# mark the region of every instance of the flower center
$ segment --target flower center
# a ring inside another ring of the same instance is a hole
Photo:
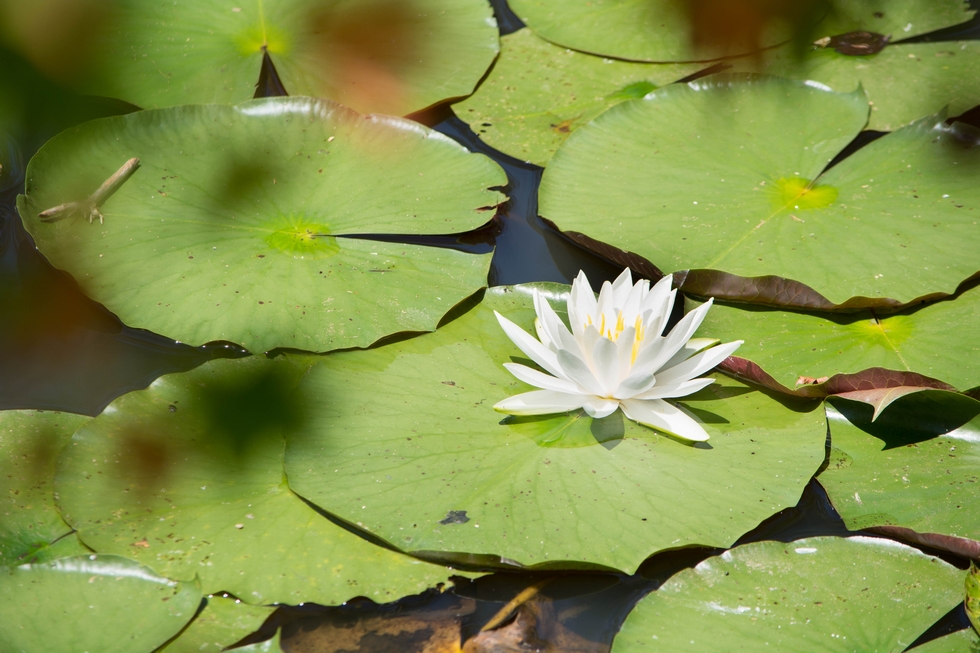
[[[617,311],[617,316],[614,324],[611,323],[607,324],[606,315],[602,313],[599,317],[599,323],[595,325],[601,335],[615,343],[626,327],[624,322],[623,311]],[[635,332],[631,355],[631,364],[635,362],[645,336],[645,331],[642,316],[637,316],[633,325]],[[586,319],[585,327],[593,325],[592,315],[588,315]]]

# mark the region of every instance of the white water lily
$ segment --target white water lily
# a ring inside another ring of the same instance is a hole
[[[719,345],[717,340],[691,339],[712,304],[711,299],[683,317],[667,336],[662,335],[674,305],[676,290],[671,290],[672,276],[668,275],[651,288],[645,279],[634,285],[628,267],[612,284],[604,282],[597,300],[583,271],[573,282],[567,305],[571,332],[540,292],[533,292],[538,340],[498,313],[496,318],[509,338],[531,359],[551,375],[518,363],[503,364],[515,377],[541,390],[515,395],[496,403],[495,410],[514,415],[546,415],[581,409],[594,418],[604,418],[620,408],[628,419],[688,441],[706,441],[709,436],[698,422],[666,400],[694,393],[715,381],[710,378],[695,378],[719,364],[740,346],[743,340]]]

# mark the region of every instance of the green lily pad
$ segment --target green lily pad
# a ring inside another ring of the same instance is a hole
[[[541,288],[562,313],[568,286],[545,284],[491,288],[482,302],[434,333],[374,349],[327,356],[306,375],[299,388],[310,411],[309,424],[287,436],[286,470],[290,486],[301,495],[350,522],[408,551],[497,556],[525,565],[599,566],[633,572],[646,557],[661,550],[689,545],[727,546],[767,517],[796,502],[824,454],[825,422],[812,403],[781,403],[726,377],[679,402],[701,421],[712,439],[703,449],[687,446],[626,419],[619,412],[596,422],[580,411],[544,417],[506,417],[492,410],[495,402],[528,389],[502,366],[522,356],[495,321],[494,309],[533,334],[532,288]]]
[[[233,3],[221,0],[183,0],[161,3],[144,0],[125,0],[116,3],[101,25],[92,73],[81,85],[86,92],[120,98],[146,108],[198,103],[237,103],[252,98],[266,51],[289,94],[327,97],[360,111],[403,115],[426,108],[443,100],[469,95],[498,53],[498,34],[490,6],[484,0],[332,0],[248,0]]]
[[[0,412],[0,457],[4,471],[0,476],[0,566],[38,561],[44,557],[46,549],[69,534],[71,529],[56,511],[52,486],[56,457],[78,427],[91,418],[65,413],[21,410]],[[69,537],[61,549],[74,539]],[[82,552],[75,548],[71,554]]]
[[[838,53],[831,48],[817,49],[800,58],[787,46],[764,53],[761,64],[750,58],[734,63],[737,69],[762,72],[792,78],[818,81],[839,92],[849,92],[860,84],[867,94],[871,110],[867,129],[891,132],[923,116],[934,114],[948,107],[948,114],[955,116],[980,103],[980,78],[973,73],[980,67],[980,45],[976,41],[890,44],[879,53],[867,56],[850,56]]]
[[[885,0],[832,0],[825,8],[811,2],[809,13],[802,2],[797,13],[786,12],[786,20],[771,20],[761,25],[757,34],[749,27],[752,17],[746,18],[744,24],[733,26],[731,33],[736,39],[729,48],[717,52],[692,48],[691,42],[692,20],[683,3],[667,0],[509,0],[514,12],[538,35],[561,46],[596,54],[636,61],[683,61],[702,60],[725,54],[734,55],[772,46],[795,36],[802,38],[807,34],[834,35],[859,30],[867,30],[892,35],[895,39],[911,37],[969,20],[974,13],[963,0],[908,0],[898,3]],[[753,5],[745,3],[742,9],[749,16]],[[744,29],[742,42],[738,42],[739,28]]]
[[[162,649],[160,653],[218,653],[250,634],[258,630],[262,624],[277,608],[269,606],[255,606],[240,602],[238,599],[215,596],[208,596],[203,610],[177,638]],[[261,643],[234,650],[241,652],[279,651],[279,648],[271,648],[271,641]],[[263,649],[263,645],[269,646]]]
[[[331,102],[304,98],[271,98],[231,107],[218,105],[175,107],[90,122],[53,138],[30,163],[26,196],[19,197],[18,210],[41,251],[54,266],[70,271],[86,294],[105,305],[130,326],[145,328],[191,344],[227,339],[259,352],[280,346],[319,351],[342,347],[362,347],[396,331],[430,331],[452,306],[485,284],[491,255],[472,255],[450,250],[337,237],[361,233],[434,234],[466,231],[486,223],[491,213],[482,210],[503,200],[501,194],[487,189],[505,184],[504,172],[486,157],[470,153],[446,137],[407,120],[380,116],[363,117]],[[103,206],[104,225],[78,216],[43,223],[37,214],[64,203],[83,200],[132,156],[140,158],[140,167]]]
[[[832,445],[831,464],[818,478],[849,529],[855,530],[875,526],[897,526],[923,533],[932,533],[978,541],[980,537],[980,517],[975,509],[977,485],[980,481],[980,402],[951,393],[924,391],[898,399],[872,423],[871,408],[839,400],[827,409]]]
[[[648,650],[752,650],[852,652],[869,651],[900,653],[941,616],[962,600],[962,572],[939,559],[893,541],[866,537],[839,538],[816,537],[788,543],[765,541],[741,546],[679,573],[641,600],[625,621],[613,644],[612,653],[629,653]]]
[[[937,2],[929,0],[830,0],[828,14],[813,30],[817,37],[838,35],[856,31],[869,31],[890,36],[893,41],[909,38],[968,21],[976,14],[967,0],[941,0]]]
[[[484,141],[499,150],[543,167],[570,133],[589,122],[607,108],[624,101],[641,97],[660,86],[674,82],[704,67],[700,64],[654,64],[627,62],[588,55],[554,45],[536,36],[532,31],[524,29],[501,38],[501,55],[488,76],[473,95],[454,106],[457,115],[468,122]]]
[[[283,477],[283,427],[302,427],[309,411],[291,392],[304,367],[283,360],[247,359],[214,361],[188,373],[163,376],[145,390],[131,393],[113,402],[104,413],[77,432],[59,462],[56,484],[61,511],[87,544],[100,551],[124,554],[175,578],[197,574],[206,593],[226,591],[249,603],[339,603],[359,594],[383,603],[446,581],[449,571],[371,544],[325,518],[289,490]]]
[[[124,653],[154,650],[180,631],[195,614],[202,597],[198,583],[172,581],[131,560],[111,555],[92,555],[60,559],[52,562],[0,568],[0,612],[4,617],[0,622],[0,649],[7,651],[96,651],[103,653]]]
[[[973,629],[968,628],[941,637],[926,643],[914,649],[915,653],[978,653],[980,650],[980,638]]]
[[[544,174],[540,194],[541,213],[564,229],[582,231],[597,239],[640,254],[666,270],[711,268],[746,277],[775,275],[800,281],[837,304],[852,298],[851,309],[892,298],[903,304],[937,292],[952,293],[960,282],[978,272],[973,250],[980,246],[980,235],[974,223],[980,210],[980,193],[972,172],[980,160],[977,130],[964,125],[944,126],[944,115],[928,117],[871,143],[824,173],[825,166],[865,124],[868,109],[862,93],[838,94],[815,83],[745,75],[718,75],[684,85],[665,86],[641,100],[615,106],[578,131],[559,149]]]
[[[980,355],[980,347],[972,327],[980,318],[980,286],[967,291],[954,299],[944,300],[892,315],[876,315],[867,311],[843,315],[818,315],[741,306],[716,305],[709,312],[703,327],[722,340],[745,339],[737,354],[755,362],[782,384],[792,388],[800,376],[819,378],[841,373],[853,373],[873,367],[916,372],[945,382],[963,391],[980,385],[980,373],[974,363]]]

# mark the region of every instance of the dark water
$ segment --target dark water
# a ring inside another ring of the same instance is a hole
[[[0,347],[0,409],[37,408],[97,415],[110,401],[124,393],[144,387],[162,374],[189,370],[211,359],[248,355],[240,346],[222,342],[192,348],[159,335],[126,326],[105,308],[83,296],[70,276],[51,267],[36,250],[14,210],[16,195],[23,192],[26,161],[46,139],[70,125],[93,117],[126,113],[136,107],[99,99],[79,99],[34,77],[14,55],[0,52],[0,63],[15,62],[26,84],[39,84],[49,101],[71,102],[75,113],[44,116],[26,123],[19,134],[0,134]],[[281,625],[284,650],[314,651],[316,633],[326,624],[353,623],[373,615],[435,614],[441,610],[458,614],[464,637],[474,636],[509,601],[528,586],[542,586],[536,597],[551,620],[562,625],[564,635],[595,644],[595,651],[605,650],[634,603],[673,574],[719,552],[714,549],[698,548],[661,553],[648,559],[634,576],[594,573],[497,573],[472,581],[460,578],[454,591],[411,597],[388,607],[357,599],[342,607],[282,606],[252,640],[267,638]],[[465,234],[413,238],[376,235],[369,237],[477,252],[495,251],[488,284],[498,285],[537,281],[569,282],[582,268],[594,284],[617,277],[623,265],[588,251],[550,226],[537,215],[537,191],[543,169],[499,152],[484,144],[468,125],[443,106],[429,124],[472,150],[491,157],[506,170],[508,200],[484,228]],[[849,533],[816,480],[808,485],[797,506],[778,513],[738,540],[737,544],[766,540],[787,541],[821,535],[845,536]],[[917,41],[980,39],[980,20],[913,39]],[[916,644],[969,626],[960,607],[942,618]],[[492,0],[503,34],[523,27],[502,0]],[[831,165],[883,134],[865,131]],[[263,69],[265,95],[279,95],[285,89]],[[963,115],[963,120],[977,124],[978,110]],[[963,567],[966,561],[945,555],[946,560]],[[389,650],[392,641],[376,649]]]

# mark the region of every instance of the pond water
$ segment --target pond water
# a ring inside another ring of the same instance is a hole
[[[51,133],[40,129],[4,140],[0,184],[0,316],[0,409],[42,409],[97,415],[116,397],[146,386],[163,374],[190,370],[210,360],[248,355],[239,345],[219,341],[193,348],[152,332],[128,327],[103,307],[84,296],[68,275],[53,269],[35,249],[15,210],[16,195],[24,192],[25,163]],[[380,607],[365,599],[355,599],[341,607],[281,606],[257,633],[241,643],[263,641],[282,628],[281,645],[285,651],[324,651],[338,631],[358,628],[377,633],[372,651],[406,650],[443,628],[473,639],[493,619],[525,620],[521,632],[538,636],[535,650],[607,652],[616,632],[637,601],[678,572],[720,553],[720,549],[697,548],[662,552],[647,560],[635,575],[577,572],[498,572],[476,579],[460,578],[450,592],[425,594]],[[477,253],[494,252],[489,277],[489,286],[545,281],[568,283],[583,269],[594,284],[615,279],[624,268],[622,254],[607,250],[602,256],[573,241],[538,216],[538,190],[543,168],[501,153],[482,142],[473,128],[444,107],[431,126],[472,150],[492,157],[506,172],[508,200],[484,228],[464,234],[422,237],[372,236],[375,240],[416,243]],[[817,536],[842,536],[861,531],[849,531],[817,481],[810,480],[798,505],[779,512],[739,539],[737,545],[768,540],[787,542]],[[937,617],[935,624],[917,643],[970,627],[963,606]],[[980,39],[980,21],[915,38],[920,42]],[[502,0],[493,1],[502,35],[515,32],[523,26]],[[832,166],[884,134],[866,130],[833,161]],[[967,558],[926,549],[961,569],[967,568]],[[487,641],[483,650],[513,650],[506,641]],[[512,603],[523,592],[523,608]],[[980,122],[966,114],[965,122]]]

